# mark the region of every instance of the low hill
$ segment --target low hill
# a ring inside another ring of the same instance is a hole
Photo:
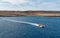
[[[0,11],[0,16],[60,16],[60,11]]]

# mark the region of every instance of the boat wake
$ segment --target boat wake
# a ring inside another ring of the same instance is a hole
[[[14,20],[5,18],[2,18],[2,20],[4,20],[12,22],[23,23],[32,25],[39,26],[38,24],[29,22],[21,21]]]

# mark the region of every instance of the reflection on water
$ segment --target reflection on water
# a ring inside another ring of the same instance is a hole
[[[0,38],[60,38],[60,29],[59,31],[60,27],[60,17],[48,18],[50,17],[44,17],[34,16],[36,17],[32,16],[34,17],[29,16],[27,17],[0,17],[0,34]],[[5,18],[19,21],[23,21],[27,22],[25,21],[30,22],[39,24],[43,24],[46,25],[45,28],[40,28],[29,24],[23,23],[14,22],[8,21],[1,19],[1,18]]]

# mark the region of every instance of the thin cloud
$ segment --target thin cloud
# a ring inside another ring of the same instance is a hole
[[[45,2],[41,4],[41,5],[49,8],[54,7],[58,4],[50,2],[49,2]]]
[[[20,3],[18,4],[22,3],[25,3],[29,1],[30,0],[1,0],[4,2],[8,2],[12,4],[15,4]]]

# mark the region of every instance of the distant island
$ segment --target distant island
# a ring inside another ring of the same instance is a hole
[[[55,17],[59,16],[60,18],[60,11],[0,11],[0,16],[46,16]]]

